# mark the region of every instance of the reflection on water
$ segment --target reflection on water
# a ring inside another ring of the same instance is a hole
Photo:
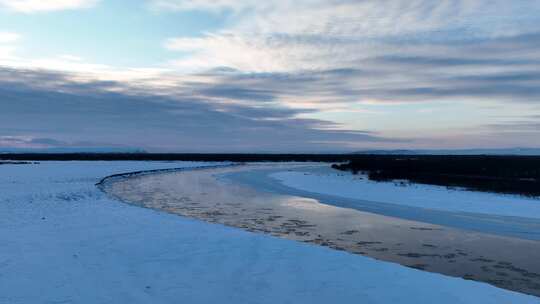
[[[405,220],[322,204],[313,199],[262,192],[252,188],[216,179],[215,175],[242,170],[257,170],[257,165],[214,169],[208,169],[136,176],[108,181],[104,187],[107,192],[125,201],[142,206],[244,229],[249,231],[266,233],[289,239],[316,244],[397,263],[424,270],[490,283],[497,286],[540,296],[540,242],[502,237],[453,229],[424,223]]]

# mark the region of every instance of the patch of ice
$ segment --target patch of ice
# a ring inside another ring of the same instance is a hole
[[[445,211],[458,212],[464,212],[540,219],[540,200],[512,195],[507,195],[451,189],[445,187],[417,184],[400,185],[399,183],[370,181],[364,176],[347,173],[331,173],[288,171],[272,173],[270,176],[287,186],[305,191],[323,194],[370,201],[379,202]]]

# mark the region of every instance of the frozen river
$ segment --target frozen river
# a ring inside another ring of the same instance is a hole
[[[263,174],[269,167],[265,165],[244,165],[218,168],[165,172],[110,179],[103,184],[103,189],[115,197],[129,203],[247,230],[329,247],[433,272],[485,282],[508,289],[540,296],[540,263],[538,257],[540,246],[538,241],[463,230],[417,221],[382,215],[326,204],[316,199],[292,194],[282,194],[266,191],[225,177],[246,174]],[[279,165],[284,172],[298,165]]]

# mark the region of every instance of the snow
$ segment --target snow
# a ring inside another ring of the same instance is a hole
[[[540,303],[538,298],[507,291],[480,283],[441,276],[330,249],[247,232],[120,203],[100,192],[94,185],[102,177],[116,173],[152,169],[197,166],[202,164],[194,163],[122,162],[46,162],[36,165],[0,165],[0,304],[39,303],[321,303]]]
[[[504,195],[500,194],[449,189],[445,187],[419,184],[400,185],[392,182],[376,182],[368,180],[366,176],[347,173],[336,173],[336,171],[315,171],[306,170],[302,171],[287,171],[271,173],[270,177],[289,187],[305,191],[354,199],[392,204],[443,211],[456,212],[461,212],[540,219],[540,200],[512,195]]]

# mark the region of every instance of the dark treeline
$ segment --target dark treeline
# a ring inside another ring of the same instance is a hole
[[[14,165],[31,164],[32,164],[32,162],[22,161],[0,161],[0,165],[7,165],[5,164]]]
[[[366,173],[370,180],[378,181],[407,180],[411,182],[452,187],[461,187],[473,190],[533,196],[540,196],[540,157],[534,156],[369,156],[367,157],[356,157],[346,164],[332,165],[335,169],[351,171],[355,173]]]

